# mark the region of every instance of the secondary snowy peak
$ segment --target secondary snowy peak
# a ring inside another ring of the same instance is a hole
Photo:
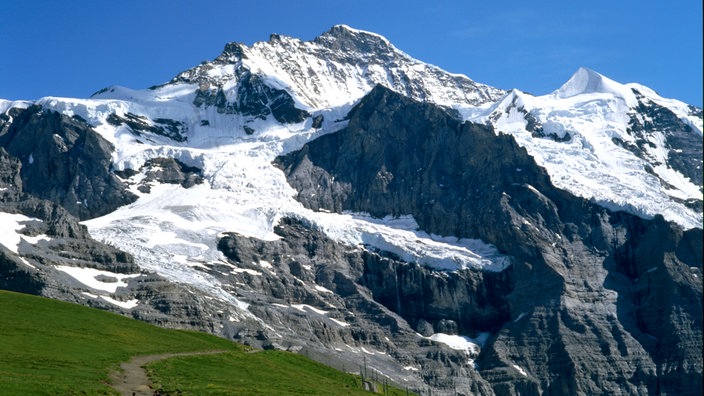
[[[552,94],[560,98],[567,98],[582,94],[595,93],[611,93],[623,97],[633,97],[633,93],[628,90],[625,86],[614,81],[588,68],[580,67],[570,79]]]
[[[651,102],[663,107],[667,108],[701,134],[703,122],[700,109],[677,100],[664,98],[652,89],[646,86],[636,83],[621,84],[593,70],[581,66],[560,88],[549,95],[561,99],[579,98],[592,99],[598,97],[622,102],[627,107],[634,110],[644,103]]]
[[[380,84],[414,99],[456,108],[481,106],[498,100],[505,92],[473,81],[464,75],[452,74],[432,65],[421,62],[394,47],[388,40],[379,35],[354,29],[344,25],[337,25],[313,40],[307,41],[276,34],[271,35],[269,41],[256,43],[250,47],[240,43],[228,43],[222,54],[212,61],[203,63],[178,75],[167,85],[184,84],[195,84],[202,90],[214,89],[223,90],[223,99],[236,102],[239,83],[253,76],[271,88],[285,91],[292,95],[298,107],[308,111],[340,106],[354,102],[368,93],[375,85]]]
[[[512,134],[547,171],[556,186],[615,210],[623,210],[646,218],[658,214],[687,228],[702,227],[702,110],[676,100],[663,98],[650,88],[635,83],[621,84],[587,68],[580,68],[562,87],[550,94],[537,97],[514,89],[482,116],[472,120],[491,123],[499,132]]]

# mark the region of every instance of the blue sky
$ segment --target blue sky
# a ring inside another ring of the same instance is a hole
[[[138,89],[165,82],[181,71],[217,56],[228,41],[235,41],[247,44],[266,40],[272,32],[309,40],[339,23],[384,35],[398,48],[418,59],[455,73],[462,73],[479,82],[505,89],[516,88],[537,95],[554,91],[582,65],[623,83],[637,82],[648,86],[663,95],[702,107],[702,6],[700,0],[645,0],[539,1],[401,1],[269,0],[265,1],[99,0],[30,1],[0,0],[0,99],[35,99],[45,96],[87,97],[104,86],[117,85]]]

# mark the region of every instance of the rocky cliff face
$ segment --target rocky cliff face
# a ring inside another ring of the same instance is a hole
[[[412,214],[422,229],[436,234],[481,238],[513,257],[513,265],[490,281],[486,278],[476,290],[449,289],[448,299],[484,301],[491,294],[491,301],[506,300],[506,306],[494,315],[474,315],[472,309],[462,308],[456,314],[467,314],[459,329],[495,329],[477,361],[481,377],[490,383],[495,394],[698,394],[702,387],[701,356],[701,229],[685,231],[659,218],[649,221],[621,213],[614,213],[554,188],[543,170],[507,135],[495,135],[489,127],[459,122],[437,107],[414,102],[379,86],[349,114],[349,126],[340,132],[321,137],[278,161],[302,203],[313,209],[365,211],[375,216]],[[416,321],[417,300],[409,299],[390,283],[378,297],[386,306],[412,323]],[[425,290],[421,280],[403,282]],[[365,279],[383,278],[384,270]]]
[[[507,287],[505,277],[499,274],[470,270],[447,273],[439,273],[413,263],[406,263],[383,252],[371,251],[363,247],[344,246],[332,240],[312,225],[298,219],[284,218],[274,230],[281,239],[269,242],[232,233],[224,234],[217,245],[237,271],[212,268],[209,272],[228,284],[237,285],[235,294],[251,304],[249,310],[266,323],[277,323],[275,332],[260,330],[252,337],[252,329],[241,329],[234,338],[268,348],[288,349],[304,353],[339,369],[358,371],[367,365],[367,376],[390,377],[399,383],[421,391],[425,386],[414,374],[420,370],[422,379],[437,391],[457,386],[485,394],[491,394],[491,387],[475,371],[472,361],[478,357],[479,347],[473,350],[454,350],[427,337],[438,332],[471,334],[482,340],[480,334],[494,328],[494,324],[507,320],[508,313],[505,299],[499,293]],[[476,317],[484,319],[482,325],[477,326]]]
[[[630,117],[628,133],[636,137],[636,143],[625,147],[635,152],[641,157],[650,158],[652,165],[667,165],[680,172],[698,185],[702,185],[702,151],[697,148],[701,144],[696,138],[696,134],[692,133],[693,127],[682,120],[670,110],[646,98],[636,90],[633,91],[638,99],[638,106]],[[666,158],[657,158],[651,151],[647,136],[656,131],[662,133],[668,149]],[[695,109],[689,109],[692,116],[702,118],[700,111],[698,115]],[[698,209],[701,213],[701,201]]]
[[[33,106],[15,115],[13,121],[0,136],[0,145],[12,156],[20,159],[23,163],[21,174],[23,191],[40,198],[55,202],[74,215],[81,219],[96,217],[110,212],[136,199],[111,171],[111,156],[114,148],[79,117],[72,118],[55,112],[43,110],[40,106]]]

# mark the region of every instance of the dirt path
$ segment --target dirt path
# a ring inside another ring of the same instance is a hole
[[[146,370],[142,367],[154,361],[180,356],[207,355],[229,352],[224,350],[216,350],[214,351],[177,353],[165,354],[147,355],[134,357],[130,361],[121,363],[121,371],[112,373],[111,376],[113,383],[112,387],[117,390],[124,396],[153,396],[153,391],[150,386],[152,382],[148,379]]]

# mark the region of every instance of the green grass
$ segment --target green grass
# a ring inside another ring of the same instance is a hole
[[[168,330],[107,312],[49,299],[4,291],[0,291],[0,395],[81,395],[118,394],[107,385],[109,372],[118,367],[120,362],[129,360],[130,356],[156,353],[222,349],[242,351],[243,346],[203,333]]]
[[[361,381],[355,376],[337,371],[300,355],[275,351],[247,352],[244,346],[204,333],[165,329],[107,312],[49,299],[0,290],[0,395],[118,395],[109,385],[109,373],[119,367],[119,363],[138,355],[215,350],[229,350],[222,354],[170,358],[150,364],[149,369],[155,383],[165,391],[175,394],[178,389],[185,395],[291,395],[296,394],[317,395],[329,394],[370,395],[360,389]],[[389,395],[405,395],[405,391],[391,388]]]
[[[359,377],[341,372],[294,353],[279,351],[262,351],[253,353],[227,353],[212,355],[177,357],[151,363],[146,367],[156,386],[162,388],[162,393],[188,395],[220,395],[224,396],[239,395],[371,395],[362,389],[362,382]],[[406,395],[405,391],[395,388],[389,388],[387,394],[392,395]],[[383,385],[377,382],[377,391],[383,393]]]
[[[291,353],[272,351],[263,351],[244,355],[235,353],[169,359],[152,363],[148,367],[155,384],[161,384],[164,392],[175,394],[177,390],[183,390],[182,395],[294,395],[298,394],[317,395],[370,395],[361,389],[361,381],[357,381],[355,377],[332,369],[312,361],[302,356]],[[198,369],[202,367],[211,367],[207,372]]]

